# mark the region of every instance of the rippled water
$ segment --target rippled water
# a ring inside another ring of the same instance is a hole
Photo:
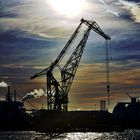
[[[123,132],[119,132],[101,133],[87,132],[83,133],[79,132],[75,133],[65,133],[61,134],[53,133],[52,134],[46,133],[40,133],[32,131],[28,132],[22,131],[16,131],[12,132],[8,131],[0,132],[0,140],[139,140],[140,138],[140,130],[126,130]]]

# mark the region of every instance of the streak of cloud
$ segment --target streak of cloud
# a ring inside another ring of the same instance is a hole
[[[99,0],[105,7],[107,10],[107,12],[111,13],[118,17],[119,17],[119,16],[118,12],[113,11],[115,10],[110,9],[110,8],[106,3],[104,0]]]

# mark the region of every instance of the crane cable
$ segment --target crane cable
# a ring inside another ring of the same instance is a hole
[[[111,41],[108,42],[108,40],[106,40],[106,85],[107,89],[108,103],[108,109],[110,105],[110,70],[109,66],[110,62],[110,59],[113,59],[110,57],[111,47]]]

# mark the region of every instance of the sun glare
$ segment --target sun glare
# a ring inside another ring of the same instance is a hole
[[[86,7],[86,3],[85,0],[48,0],[49,3],[54,10],[60,14],[65,15],[71,17],[76,16],[81,13],[84,8]]]

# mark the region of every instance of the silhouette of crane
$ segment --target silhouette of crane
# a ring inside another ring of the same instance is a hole
[[[54,62],[47,68],[31,77],[31,79],[44,75],[46,75],[47,81],[47,102],[48,110],[67,111],[68,109],[68,94],[72,84],[74,78],[81,59],[81,57],[82,55],[91,30],[95,31],[98,34],[104,38],[104,39],[108,40],[112,39],[109,36],[104,33],[95,21],[91,21],[83,19],[81,19],[81,21],[79,25],[68,41]],[[80,31],[82,24],[84,24],[88,27],[79,43],[75,49],[72,54],[63,67],[63,68],[59,65],[63,58],[66,54],[70,47]],[[53,72],[55,68],[58,68],[60,70],[61,76],[61,80],[60,83],[54,75]],[[107,87],[109,91],[109,84]]]

